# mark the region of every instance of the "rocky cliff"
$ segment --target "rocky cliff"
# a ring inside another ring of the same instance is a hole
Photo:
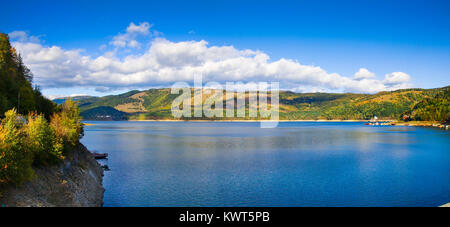
[[[32,181],[17,187],[10,187],[2,190],[0,200],[0,206],[53,207],[87,207],[102,206],[103,200],[104,189],[102,185],[103,169],[84,145],[78,144],[75,148],[69,151],[64,162],[59,165],[36,169],[36,178]]]

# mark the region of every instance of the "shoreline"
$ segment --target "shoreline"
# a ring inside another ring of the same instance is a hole
[[[447,130],[449,129],[449,125],[443,124],[445,123],[425,121],[421,122],[422,121],[403,122],[395,120],[379,120],[381,126],[389,126],[424,127],[429,127],[438,128],[442,129]],[[149,119],[147,120],[122,120],[120,121],[133,122],[244,122],[242,123],[249,122],[273,122],[276,120],[185,120],[163,119]],[[342,123],[349,122],[347,123],[354,122],[367,122],[365,123],[372,122],[369,120],[278,120],[278,122],[324,122],[322,123],[331,122]],[[95,125],[95,124],[83,122],[85,126],[88,126]],[[96,120],[84,120],[87,121],[98,121]]]
[[[411,121],[405,122],[397,121],[393,121],[385,124],[384,125],[398,126],[411,127],[429,127],[438,128],[446,130],[450,129],[448,124],[434,121]]]
[[[156,119],[154,120],[127,120],[125,121],[136,122],[271,122],[275,121],[282,122],[369,122],[369,120],[171,120],[173,119],[161,120]],[[394,120],[392,120],[385,120],[390,122]]]

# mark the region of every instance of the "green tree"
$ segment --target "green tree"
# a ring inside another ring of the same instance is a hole
[[[0,33],[0,117],[4,116],[4,112],[15,107],[19,113],[26,114],[35,111],[39,113],[43,113],[48,120],[55,110],[55,104],[51,101],[42,96],[38,88],[33,89],[32,85],[33,75],[30,70],[24,63],[21,56],[10,44],[8,35]]]
[[[56,103],[53,102],[43,96],[38,86],[36,86],[34,90],[33,90],[35,102],[36,111],[39,113],[42,113],[47,120],[50,120],[50,118],[55,111],[56,113],[57,107]]]
[[[32,86],[22,86],[19,91],[18,99],[18,103],[19,107],[21,113],[25,114],[25,115],[35,110],[35,99],[33,91],[34,90],[30,87]]]

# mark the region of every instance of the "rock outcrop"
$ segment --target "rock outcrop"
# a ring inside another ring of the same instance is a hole
[[[36,173],[36,178],[32,181],[17,187],[12,186],[2,190],[0,200],[0,206],[39,207],[95,207],[103,205],[103,195],[105,190],[102,185],[103,172],[103,168],[94,158],[84,145],[78,144],[75,148],[68,152],[63,163],[55,166],[51,166],[35,169]]]

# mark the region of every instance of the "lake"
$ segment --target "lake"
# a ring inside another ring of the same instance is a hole
[[[331,206],[438,206],[450,202],[450,132],[441,129],[418,127],[380,126],[366,126],[360,122],[281,122],[278,128],[262,130],[257,122],[89,122],[95,125],[85,127],[85,135],[81,142],[92,151],[109,153],[109,159],[100,162],[109,166],[110,171],[105,172],[104,181],[105,192],[104,206]]]

